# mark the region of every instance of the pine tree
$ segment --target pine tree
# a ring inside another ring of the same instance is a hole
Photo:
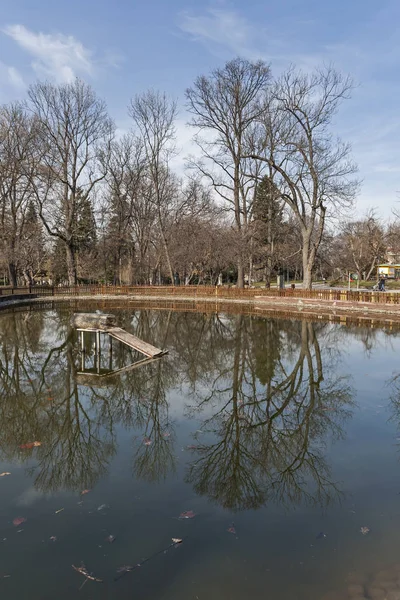
[[[266,284],[269,285],[273,269],[279,261],[276,251],[278,241],[282,239],[283,231],[283,206],[280,200],[280,194],[275,185],[268,176],[265,176],[258,185],[253,206],[253,218],[256,229],[256,235],[261,246],[261,262],[264,263],[265,271]]]

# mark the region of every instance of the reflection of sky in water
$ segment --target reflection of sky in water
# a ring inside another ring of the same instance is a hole
[[[13,473],[0,479],[0,589],[6,598],[71,598],[84,579],[70,567],[84,561],[88,569],[106,580],[104,584],[88,582],[79,593],[83,598],[158,598],[162,599],[272,597],[282,599],[317,600],[330,590],[338,592],[336,598],[347,598],[345,579],[355,568],[363,582],[396,560],[400,521],[400,431],[400,408],[395,405],[396,387],[391,378],[399,371],[400,337],[377,330],[344,327],[332,324],[266,320],[240,316],[134,311],[119,311],[118,324],[171,353],[159,361],[119,376],[96,388],[74,384],[80,361],[78,340],[69,327],[70,313],[61,311],[0,316],[0,381],[1,389],[0,470]],[[114,583],[117,568],[125,564],[135,564],[168,546],[172,537],[185,538],[182,546],[157,555],[139,569]],[[128,365],[134,357],[115,344],[113,360],[118,368]],[[41,439],[43,446],[34,450],[19,450],[19,444]],[[197,517],[184,521],[176,518],[184,510],[193,510]],[[29,519],[19,528],[11,524],[17,515]],[[364,537],[359,530],[364,525],[372,530]],[[113,545],[105,541],[110,534],[117,536]],[[226,531],[233,522],[237,534]],[[142,444],[147,435],[152,444]]]

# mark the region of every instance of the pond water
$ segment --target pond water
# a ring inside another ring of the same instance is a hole
[[[352,598],[400,599],[400,377],[400,329],[385,330],[328,323],[268,318],[240,314],[175,312],[165,310],[113,309],[120,326],[158,347],[168,349],[169,354],[150,363],[131,367],[144,357],[102,334],[100,355],[95,353],[95,335],[86,332],[82,346],[78,333],[69,326],[73,310],[57,307],[52,309],[0,313],[0,595],[8,600],[99,599],[210,600],[231,599],[328,600]],[[103,582],[86,579],[85,572]]]

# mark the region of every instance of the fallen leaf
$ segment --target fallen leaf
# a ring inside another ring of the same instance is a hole
[[[190,519],[195,517],[197,515],[192,511],[183,511],[179,516],[180,519]]]
[[[111,535],[110,535],[104,540],[110,543],[113,543],[115,541],[116,537],[117,536]]]
[[[48,539],[53,542],[57,541],[57,537],[56,536],[52,536]]]
[[[179,544],[182,543],[183,540],[179,538],[172,538],[172,542],[175,544]]]
[[[85,490],[81,491],[81,495],[83,495],[87,494],[92,490],[88,489],[83,489]]]
[[[47,400],[49,401],[53,401],[54,399],[54,397],[48,397]]]
[[[367,535],[370,531],[369,527],[365,526],[361,527],[360,531],[363,535]]]
[[[31,442],[18,446],[22,449],[32,449],[32,448],[41,446],[43,444],[39,441],[33,441],[35,442]]]
[[[325,533],[321,531],[316,537],[316,539],[323,539],[327,537],[327,533],[326,535]]]
[[[130,565],[123,565],[117,569],[117,573],[126,573],[132,571],[134,567]]]
[[[0,478],[1,477],[7,476],[12,474],[9,472],[4,472],[0,474]]]
[[[170,432],[164,432],[163,435],[164,439],[165,438],[171,437],[169,436],[171,435]]]
[[[145,446],[147,446],[151,445],[152,441],[151,442],[150,438],[146,437],[143,442]]]
[[[102,582],[104,580],[95,577],[95,576],[89,574],[84,564],[82,562],[81,567],[77,567],[74,565],[72,565],[72,568],[79,573],[83,575],[88,579],[92,581],[98,582]]]
[[[57,514],[65,510],[66,509],[63,508],[59,509],[56,511],[55,510],[55,514]]]
[[[232,523],[230,527],[226,530],[230,533],[236,535],[236,530],[233,523]]]
[[[17,517],[13,519],[13,524],[14,526],[18,526],[27,521],[27,519],[23,517]]]
[[[101,505],[96,509],[99,511],[101,511],[110,507],[106,504],[103,504]]]

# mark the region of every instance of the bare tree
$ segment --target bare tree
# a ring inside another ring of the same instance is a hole
[[[360,279],[364,278],[368,281],[375,270],[378,263],[382,259],[386,252],[386,245],[385,232],[382,224],[375,214],[373,210],[370,210],[364,219],[346,222],[342,227],[342,233],[336,238],[336,245],[338,250],[337,255],[341,262],[341,266],[355,271]]]
[[[142,94],[135,96],[130,102],[129,113],[133,120],[143,141],[147,165],[152,185],[152,195],[151,199],[156,209],[159,232],[161,237],[169,275],[172,285],[174,281],[174,274],[167,240],[165,219],[169,206],[173,200],[174,190],[174,184],[170,169],[170,161],[175,152],[175,130],[174,123],[177,113],[176,101],[168,99],[166,95],[156,91],[150,90]]]
[[[76,243],[77,217],[78,205],[88,199],[97,185],[106,175],[107,157],[114,130],[113,122],[108,115],[105,102],[98,98],[92,88],[78,78],[74,82],[56,86],[50,83],[37,83],[29,89],[29,106],[38,121],[40,141],[42,148],[42,163],[41,168],[34,178],[39,213],[48,234],[54,238],[62,240],[66,252],[69,285],[77,284]]]
[[[238,287],[244,287],[244,265],[243,248],[248,218],[248,185],[253,183],[253,178],[247,176],[248,168],[244,155],[245,149],[244,145],[246,133],[251,126],[260,116],[260,96],[265,91],[270,79],[270,69],[263,61],[253,62],[239,58],[230,61],[221,69],[214,70],[209,77],[201,76],[197,78],[192,88],[186,90],[188,108],[192,115],[191,125],[201,133],[209,134],[206,140],[197,134],[195,140],[202,152],[204,158],[195,165],[211,183],[218,194],[233,210],[238,243]]]
[[[358,182],[352,177],[356,171],[356,166],[350,159],[350,146],[333,137],[331,130],[333,119],[342,101],[349,98],[352,87],[351,79],[343,76],[331,67],[325,67],[307,75],[292,68],[276,82],[266,100],[263,115],[259,122],[258,130],[250,142],[254,150],[249,155],[254,159],[263,161],[270,166],[274,183],[280,195],[294,214],[300,226],[302,238],[303,286],[307,289],[312,288],[312,272],[317,252],[321,242],[327,217],[352,204],[358,187]]]
[[[112,266],[113,282],[120,284],[125,280],[129,284],[133,283],[137,250],[136,244],[140,247],[140,258],[147,247],[149,230],[155,218],[154,209],[150,203],[145,203],[145,215],[140,214],[140,209],[143,205],[142,198],[143,182],[146,177],[146,161],[142,140],[128,133],[119,140],[112,143],[107,179],[108,188],[106,198],[108,216],[105,234],[108,242],[108,247]]]
[[[8,269],[10,283],[16,287],[19,269],[23,269],[27,261],[24,260],[28,227],[32,226],[32,222],[28,223],[29,210],[33,199],[32,176],[37,166],[37,125],[36,120],[28,115],[21,104],[16,103],[1,107],[0,113],[0,237],[3,257]],[[39,246],[41,241],[38,236],[36,241]],[[34,240],[30,240],[33,244],[30,249],[33,250]]]

